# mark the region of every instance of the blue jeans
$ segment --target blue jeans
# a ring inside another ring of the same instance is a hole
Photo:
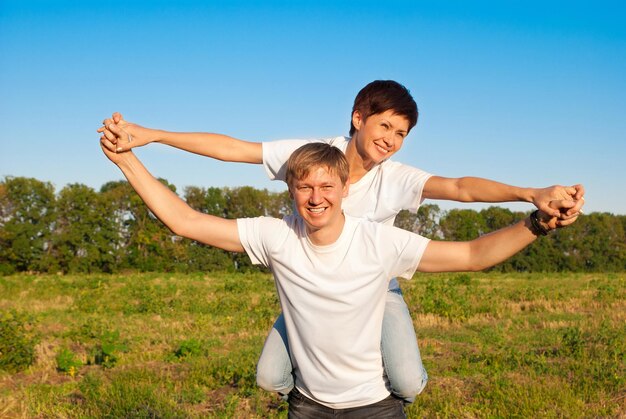
[[[382,328],[381,351],[385,372],[389,380],[392,393],[410,404],[415,398],[424,388],[428,379],[427,373],[422,363],[417,340],[408,308],[402,297],[401,289],[395,289],[387,292],[385,310]],[[268,391],[276,392],[286,395],[294,388],[294,382],[289,354],[289,347],[283,315],[281,314],[277,319],[265,342],[257,367],[257,384],[262,388]]]
[[[368,418],[387,419],[406,418],[403,407],[402,401],[390,395],[390,396],[378,402],[369,405],[343,409],[335,409],[327,407],[307,398],[295,388],[288,396],[289,407],[288,418],[293,419],[321,419],[350,418],[357,419]]]

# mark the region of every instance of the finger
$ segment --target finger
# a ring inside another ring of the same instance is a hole
[[[569,187],[565,187],[563,188],[565,192],[568,196],[573,198],[576,199],[575,196],[575,195],[577,191],[575,187],[571,186]]]
[[[105,137],[114,144],[118,142],[117,140],[117,136],[111,131],[109,129],[105,129],[102,133],[104,137]]]
[[[114,112],[112,116],[113,121],[116,123],[118,123],[123,120],[123,118],[122,114],[118,112]]]
[[[557,222],[558,226],[563,227],[573,224],[577,219],[579,217],[577,216],[574,217],[562,220],[560,220]]]
[[[116,146],[107,139],[105,138],[101,138],[100,142],[103,149],[112,153],[115,153],[116,151]]]
[[[538,209],[553,217],[559,217],[561,214],[559,210],[551,207],[549,202],[543,202],[538,205]]]
[[[576,201],[569,199],[562,199],[560,200],[556,200],[550,201],[550,207],[555,208],[562,209],[571,208],[575,206],[576,205]]]
[[[569,215],[580,213],[582,212],[582,208],[584,204],[584,198],[577,201],[573,201],[575,202],[575,205],[571,208],[566,211],[566,214]]]
[[[583,185],[582,184],[578,184],[573,186],[576,190],[575,199],[580,200],[580,199],[584,199],[585,189]]]
[[[560,219],[564,215],[562,214],[568,212],[566,211],[574,206],[575,206],[575,201],[567,199],[565,200],[552,200],[549,204],[550,208],[558,210],[560,212],[559,217]]]
[[[104,119],[102,123],[105,127],[111,124],[115,123],[115,121],[114,120],[110,118],[105,118],[107,119]]]
[[[577,218],[581,213],[582,212],[574,212],[570,214],[569,213],[565,213],[561,215],[560,220],[564,220],[562,221],[568,220],[573,218]]]
[[[113,123],[111,123],[106,125],[106,128],[114,134],[112,135],[118,136],[116,137],[121,137],[125,136],[125,132],[117,125]]]

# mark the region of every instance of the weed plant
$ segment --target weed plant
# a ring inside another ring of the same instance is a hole
[[[0,307],[2,318],[0,344],[23,348],[20,367],[0,370],[0,417],[248,418],[287,417],[287,405],[276,396],[256,387],[255,368],[263,343],[280,309],[271,276],[261,273],[214,273],[206,274],[153,274],[50,276],[13,275],[0,278]],[[406,409],[408,417],[626,417],[626,274],[419,274],[401,285],[413,319],[430,381],[421,395]]]

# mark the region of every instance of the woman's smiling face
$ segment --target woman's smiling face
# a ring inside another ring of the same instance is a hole
[[[407,118],[401,115],[396,114],[391,109],[382,113],[370,115],[367,119],[364,119],[358,110],[353,113],[353,124],[356,130],[353,138],[356,142],[356,148],[359,155],[363,160],[365,166],[372,166],[381,162],[387,159],[397,152],[402,146],[404,139],[408,133],[409,129],[409,122]]]

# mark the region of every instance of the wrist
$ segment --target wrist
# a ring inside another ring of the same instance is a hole
[[[539,210],[534,210],[527,219],[526,225],[533,234],[537,236],[544,236],[548,234],[552,230],[548,224],[542,220],[541,214]]]
[[[127,152],[116,153],[117,159],[113,162],[123,171],[128,170],[132,168],[135,157],[132,151],[125,151]]]
[[[167,131],[154,129],[150,129],[147,136],[146,141],[146,143],[156,142],[161,143],[165,142],[171,135]]]
[[[535,204],[536,199],[538,194],[538,189],[536,188],[529,187],[527,188],[523,188],[523,192],[522,199],[523,200],[530,203]]]

